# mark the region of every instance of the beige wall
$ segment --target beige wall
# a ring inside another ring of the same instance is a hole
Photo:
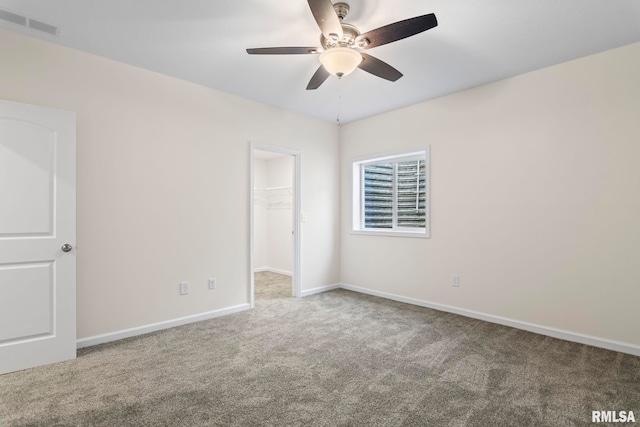
[[[341,281],[347,284],[407,297],[636,345],[640,344],[638,317],[640,289],[640,105],[640,44],[634,44],[342,126],[341,131],[341,176],[350,177],[350,160],[360,156],[431,145],[431,239],[419,239],[350,235],[350,179],[342,179]],[[460,288],[450,287],[450,274],[460,274]]]
[[[83,338],[247,303],[249,283],[249,142],[281,146],[302,152],[302,209],[313,213],[302,231],[302,270],[301,285],[303,290],[337,283],[339,270],[338,151],[338,132],[335,126],[162,75],[6,31],[0,29],[0,98],[77,112],[78,204],[78,298],[77,337]],[[190,281],[192,294],[179,297],[178,282]],[[207,290],[207,277],[217,277],[217,290]]]

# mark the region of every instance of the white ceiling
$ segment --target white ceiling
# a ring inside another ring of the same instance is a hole
[[[0,0],[0,7],[61,27],[60,36],[54,37],[0,21],[0,26],[75,48],[327,121],[344,123],[624,45],[640,41],[640,0],[350,0],[351,12],[344,21],[355,25],[363,32],[400,20],[433,12],[440,23],[436,28],[397,42],[371,49],[366,52],[398,68],[405,76],[394,83],[375,77],[359,69],[339,81],[333,76],[315,91],[305,91],[306,85],[319,65],[317,55],[264,56],[247,54],[245,48],[280,46],[319,46],[319,31],[306,1],[222,0]]]

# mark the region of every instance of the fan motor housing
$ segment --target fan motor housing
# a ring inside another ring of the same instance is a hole
[[[355,43],[355,39],[361,34],[358,29],[354,26],[346,23],[342,23],[343,35],[342,39],[330,39],[326,38],[322,33],[320,39],[321,44],[324,49],[329,49],[335,47],[353,47]]]

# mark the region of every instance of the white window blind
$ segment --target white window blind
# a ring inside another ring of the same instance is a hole
[[[354,198],[354,211],[359,211],[359,219],[354,215],[354,231],[389,233],[395,231],[402,233],[414,233],[426,236],[428,223],[427,196],[427,169],[426,152],[407,155],[390,156],[383,158],[354,162]]]

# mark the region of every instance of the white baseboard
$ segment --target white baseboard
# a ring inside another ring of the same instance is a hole
[[[291,276],[293,275],[293,273],[289,271],[274,268],[268,267],[260,267],[254,269],[254,273],[261,272],[271,272],[284,275]]]
[[[339,284],[332,284],[334,285],[329,285],[310,289],[301,291],[301,297],[304,297],[324,292],[340,288],[342,286]]]
[[[174,327],[227,315],[251,309],[248,303],[189,316],[147,325],[95,336],[77,340],[76,344],[77,348],[82,348],[96,345],[118,340],[144,334]]]
[[[564,340],[634,355],[640,357],[640,346],[633,344],[610,340],[559,329],[534,324],[474,311],[397,295],[363,288],[346,284],[340,284],[335,287],[356,292],[384,298],[410,304],[447,312],[511,327]]]
[[[355,286],[343,283],[339,283],[301,291],[301,296],[304,297],[336,289],[343,289],[405,303],[460,315],[507,326],[564,340],[620,352],[640,356],[640,346],[633,344],[616,341],[572,332],[474,311],[393,294]],[[82,348],[118,340],[200,321],[214,318],[251,309],[249,303],[157,323],[77,340],[77,348]]]

